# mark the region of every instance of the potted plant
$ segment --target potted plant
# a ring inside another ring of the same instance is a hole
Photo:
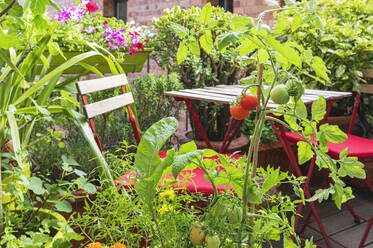
[[[148,44],[150,37],[150,32],[148,28],[144,26],[138,27],[134,26],[133,23],[125,23],[120,19],[103,17],[101,13],[95,13],[98,9],[96,3],[92,1],[82,0],[78,6],[65,7],[53,17],[59,22],[53,41],[49,47],[49,51],[53,56],[50,62],[50,70],[62,63],[67,59],[80,53],[97,49],[103,51],[110,56],[112,54],[122,66],[124,72],[140,72],[152,49]],[[94,56],[84,60],[84,63],[74,65],[64,72],[66,74],[77,74],[83,70],[87,69],[86,64],[93,65],[102,73],[110,73],[111,69],[107,62],[100,56]],[[55,49],[60,48],[60,53]]]
[[[225,46],[229,40],[234,40],[238,39],[237,34],[226,35],[232,30],[232,21],[236,19],[242,19],[241,17],[225,11],[221,8],[216,7],[212,7],[207,11],[203,11],[199,8],[181,9],[180,7],[164,10],[164,16],[152,22],[158,34],[157,35],[154,44],[154,52],[151,57],[158,63],[158,65],[169,72],[175,72],[179,73],[182,84],[185,89],[214,86],[221,84],[237,84],[241,78],[247,75],[252,68],[246,65],[250,62],[247,56],[240,56],[239,50],[236,45]],[[202,125],[205,129],[208,138],[212,141],[222,141],[227,130],[230,118],[229,107],[217,104],[207,103],[201,103],[196,101],[192,101],[193,107],[200,119]],[[198,141],[204,140],[199,132],[195,124],[192,120],[192,138]],[[218,42],[218,38],[224,38],[222,42]],[[205,32],[206,28],[210,31]],[[203,16],[203,22],[200,17]]]

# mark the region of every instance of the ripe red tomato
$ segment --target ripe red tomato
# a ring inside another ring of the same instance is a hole
[[[240,104],[245,109],[250,111],[255,109],[258,103],[258,100],[256,96],[249,94],[245,94],[245,96],[241,99]]]
[[[239,120],[243,120],[243,119],[247,118],[250,112],[251,111],[244,109],[241,105],[233,104],[235,105],[231,105],[230,109],[230,113],[233,119]]]

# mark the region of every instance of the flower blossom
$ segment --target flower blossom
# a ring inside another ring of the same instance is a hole
[[[76,20],[80,20],[86,11],[87,10],[83,8],[71,7],[64,7],[61,11],[56,14],[55,18],[59,19],[58,20],[58,22],[65,22],[69,19]]]
[[[85,248],[102,248],[102,244],[99,242],[96,242],[88,244]]]
[[[127,247],[123,244],[119,243],[115,243],[114,245],[110,246],[110,248],[125,248]]]
[[[97,11],[98,9],[98,7],[96,3],[92,1],[90,2],[89,2],[86,4],[85,5],[87,9],[90,13],[93,13]]]

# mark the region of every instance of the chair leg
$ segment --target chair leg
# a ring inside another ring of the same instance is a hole
[[[369,221],[368,225],[365,231],[361,241],[359,245],[359,248],[362,248],[363,247],[366,240],[368,236],[370,230],[373,224],[373,214]]]

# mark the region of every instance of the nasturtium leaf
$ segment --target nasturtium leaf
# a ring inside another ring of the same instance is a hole
[[[314,153],[311,146],[307,143],[303,141],[299,141],[298,143],[297,141],[298,151],[298,162],[299,164],[303,164],[311,159],[314,155]]]
[[[204,34],[200,37],[200,43],[203,50],[208,54],[210,54],[212,50],[213,46],[213,43],[212,34],[210,30],[206,30]]]
[[[323,119],[326,113],[326,103],[325,98],[324,98],[320,96],[317,100],[312,103],[311,112],[312,116],[312,120],[317,121],[319,121]]]
[[[264,49],[259,49],[258,52],[258,63],[261,64],[265,63],[269,58],[268,52]]]
[[[178,64],[182,64],[184,60],[185,60],[188,55],[188,48],[185,43],[186,42],[181,42],[176,55],[177,61]]]
[[[65,212],[70,213],[72,211],[72,207],[70,203],[68,201],[64,200],[60,201],[59,201],[55,206],[57,210],[61,212]]]
[[[208,24],[210,20],[212,12],[212,8],[211,3],[208,3],[202,8],[199,19],[199,23],[204,24]]]

